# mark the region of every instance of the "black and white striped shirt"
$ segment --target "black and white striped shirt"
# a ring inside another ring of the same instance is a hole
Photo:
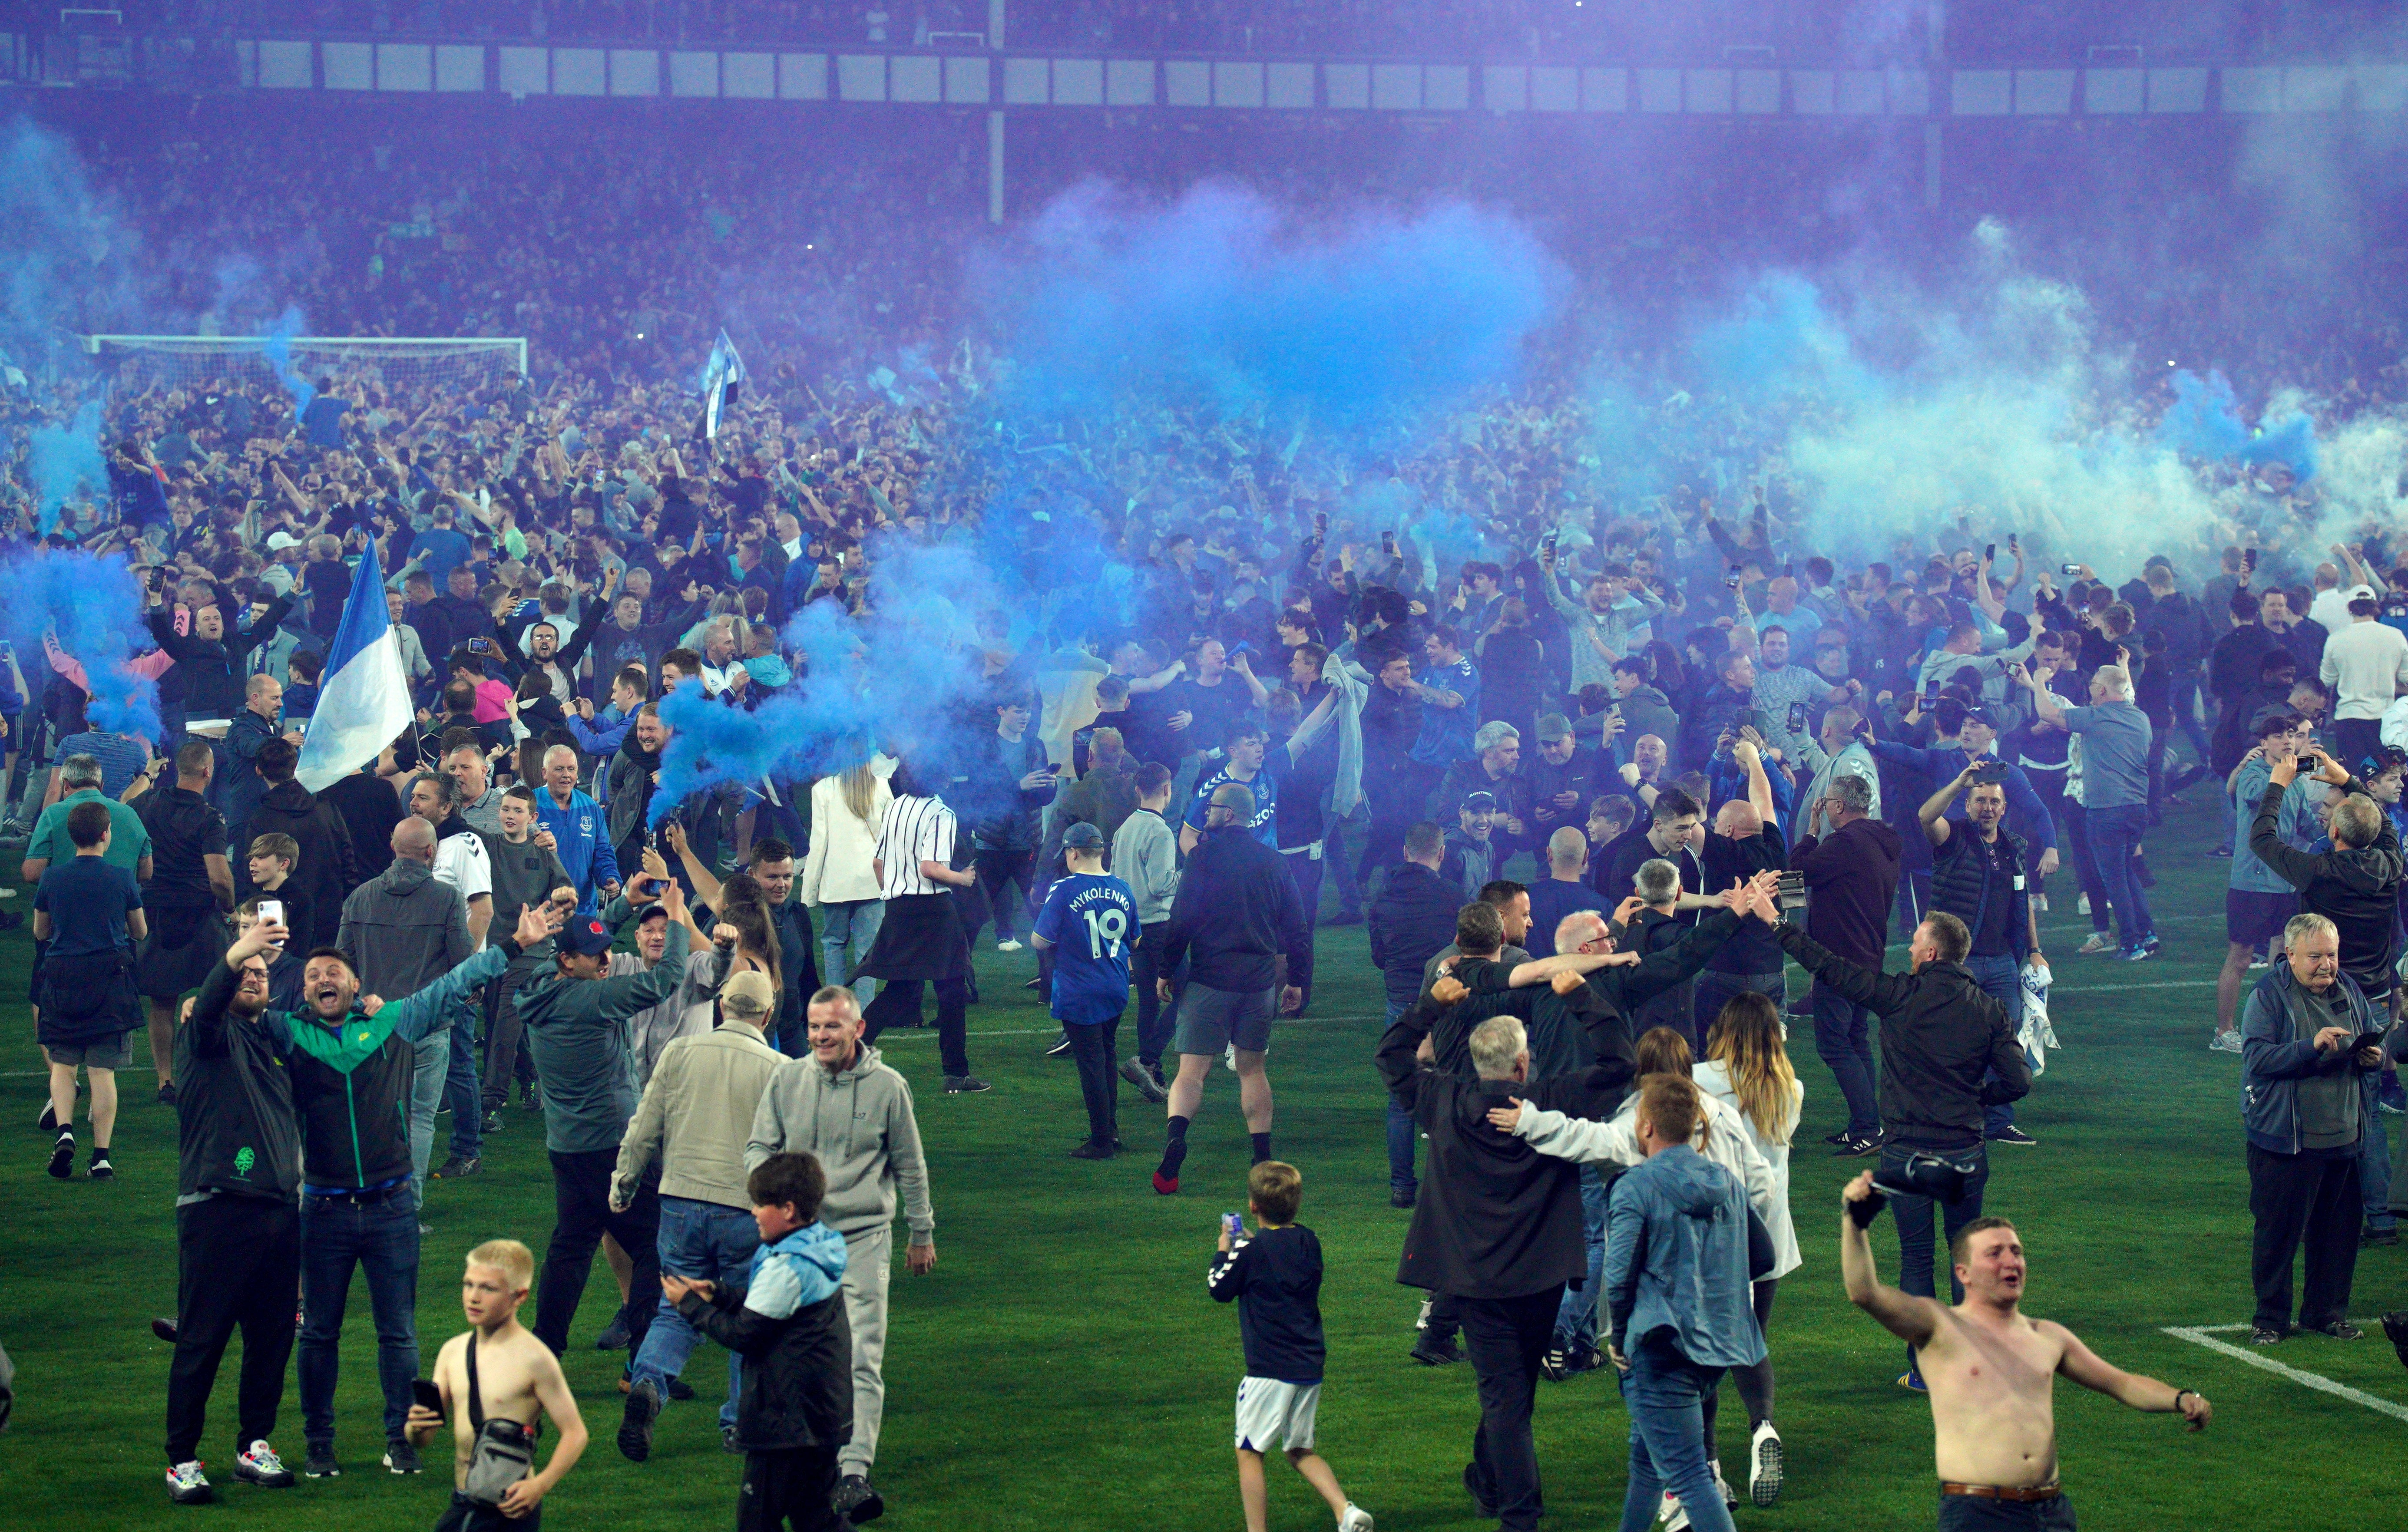
[[[939,797],[897,795],[885,806],[876,852],[883,871],[882,896],[886,898],[947,892],[947,886],[923,876],[920,865],[924,861],[950,866],[956,837],[956,816]]]

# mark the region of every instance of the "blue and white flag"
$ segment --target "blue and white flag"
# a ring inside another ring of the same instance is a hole
[[[377,543],[371,537],[357,565],[353,584],[325,661],[318,700],[297,764],[296,778],[309,792],[317,793],[372,761],[407,728],[414,717],[400,649],[390,621]]]
[[[723,407],[734,405],[747,374],[739,355],[724,328],[718,333],[704,370],[703,384],[705,409],[702,433],[705,439],[716,440]]]

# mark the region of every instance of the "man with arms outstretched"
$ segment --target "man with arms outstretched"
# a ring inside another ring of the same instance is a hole
[[[2025,1253],[2012,1224],[1997,1216],[1975,1219],[1960,1231],[1950,1253],[1965,1299],[1952,1308],[1880,1284],[1867,1229],[1885,1200],[1867,1170],[1842,1190],[1842,1266],[1848,1298],[1917,1352],[1933,1413],[1941,1532],[1983,1528],[2037,1528],[2071,1532],[2077,1521],[2059,1483],[2052,1409],[2053,1376],[2057,1373],[2138,1410],[2182,1413],[2192,1431],[2206,1428],[2213,1410],[2202,1395],[2111,1367],[2060,1324],[2028,1319],[2018,1311],[2027,1276]]]

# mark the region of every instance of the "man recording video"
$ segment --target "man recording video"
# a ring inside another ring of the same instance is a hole
[[[1931,1405],[1940,1490],[1937,1525],[1944,1532],[1979,1528],[2074,1528],[2075,1515],[2059,1484],[2053,1420],[2053,1379],[2057,1373],[2138,1410],[2182,1413],[2193,1432],[2206,1428],[2214,1412],[2203,1396],[2108,1365],[2062,1324],[2029,1319],[2018,1310],[2028,1270],[2014,1225],[2000,1217],[1976,1218],[1956,1233],[1950,1245],[1954,1276],[1962,1296],[1952,1308],[1880,1284],[1867,1230],[1885,1199],[1869,1170],[1844,1187],[1841,1258],[1847,1296],[1919,1354]]]

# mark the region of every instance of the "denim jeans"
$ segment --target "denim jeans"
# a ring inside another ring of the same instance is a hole
[[[866,957],[882,923],[883,900],[833,901],[821,904],[820,938],[823,958],[821,968],[824,983],[839,983],[851,968],[845,957],[849,945],[858,959]],[[866,1008],[877,992],[878,981],[867,977],[852,981],[858,1005]]]
[[[2111,808],[2090,808],[2086,810],[2086,831],[2100,880],[2115,918],[2119,944],[2128,951],[2155,935],[2153,919],[2131,866],[2134,850],[2143,837],[2145,810],[2141,805]]]
[[[1896,1221],[1900,1247],[1899,1291],[1915,1296],[1935,1297],[1935,1245],[1931,1220],[1936,1199],[1914,1196],[1893,1196],[1888,1206]],[[1973,1167],[1958,1200],[1936,1203],[1942,1217],[1943,1246],[1952,1247],[1962,1227],[1980,1216],[1988,1170],[1985,1146],[1979,1145],[1922,1153],[1941,1153],[1948,1159]],[[1895,1184],[1901,1178],[1914,1145],[1885,1145],[1879,1159],[1879,1179]],[[1955,1279],[1951,1267],[1951,1302],[1961,1302],[1964,1291]],[[1908,1347],[1910,1367],[1914,1365],[1914,1347]]]
[[[450,1153],[466,1160],[480,1156],[482,1103],[479,1082],[475,1029],[480,1009],[477,1001],[454,1002],[448,1034],[450,1045],[441,1100],[452,1114]]]
[[[1583,1288],[1567,1289],[1555,1321],[1554,1341],[1556,1347],[1568,1353],[1598,1351],[1596,1311],[1602,1286],[1609,1191],[1598,1167],[1584,1163],[1579,1168],[1584,1231],[1586,1253],[1586,1275]]]
[[[1849,1110],[1848,1133],[1867,1138],[1879,1131],[1880,1118],[1875,1088],[1876,1077],[1870,1041],[1870,1012],[1850,1002],[1838,992],[1817,982],[1811,993],[1817,1054],[1832,1072]]]
[[[448,1031],[437,1031],[422,1038],[414,1046],[414,1061],[409,1105],[408,1126],[411,1158],[413,1204],[422,1207],[433,1144],[435,1123],[448,1082],[452,1042]]]
[[[340,1333],[354,1267],[366,1276],[378,1344],[378,1374],[384,1403],[382,1428],[387,1441],[402,1437],[420,1360],[415,1332],[415,1304],[420,1249],[416,1210],[405,1187],[358,1199],[302,1196],[300,1235],[304,1321],[299,1337],[299,1386],[307,1441],[314,1445],[333,1442]]]
[[[1965,965],[1980,988],[2005,1009],[2011,1028],[2020,1027],[2024,1001],[2017,966],[2012,956],[1968,955]],[[2004,1103],[1985,1108],[1985,1137],[1994,1137],[2014,1124],[2014,1103]],[[1994,1071],[1985,1071],[1985,1084],[1996,1077]]]
[[[663,1196],[659,1200],[658,1262],[661,1273],[692,1280],[718,1281],[747,1276],[759,1240],[758,1227],[750,1210],[685,1197]],[[698,1331],[664,1296],[631,1366],[634,1381],[649,1381],[664,1394],[666,1381],[680,1375],[701,1338]],[[731,1352],[727,1357],[728,1387],[719,1418],[723,1427],[736,1423],[740,1383],[740,1356]]]
[[[2383,1115],[2371,1114],[2372,1131],[2366,1135],[2358,1163],[2358,1182],[2364,1223],[2369,1229],[2387,1230],[2397,1227],[2397,1217],[2390,1208],[2392,1171],[2390,1147]]]
[[[1629,1370],[1621,1376],[1621,1388],[1631,1421],[1629,1469],[1620,1532],[1646,1532],[1655,1523],[1664,1492],[1677,1496],[1696,1532],[1732,1532],[1733,1523],[1709,1468],[1703,1431],[1702,1403],[1717,1390],[1724,1368],[1693,1364],[1675,1348],[1668,1332],[1642,1339],[1631,1352]]]

